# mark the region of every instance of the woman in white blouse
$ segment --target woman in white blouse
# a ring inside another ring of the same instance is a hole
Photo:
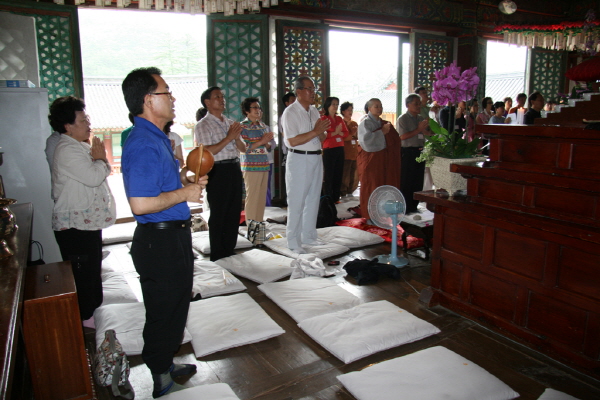
[[[52,218],[52,226],[64,261],[70,260],[77,289],[80,313],[82,320],[92,318],[94,310],[102,304],[103,299],[101,275],[102,247],[102,229],[114,224],[116,217],[116,205],[106,180],[112,170],[106,159],[106,153],[103,142],[97,137],[90,138],[91,132],[89,119],[85,113],[85,105],[83,100],[70,96],[55,99],[50,108],[49,120],[53,129],[62,134],[54,153],[52,168],[52,193],[55,200]]]

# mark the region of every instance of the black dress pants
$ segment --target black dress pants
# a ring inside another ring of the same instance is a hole
[[[340,193],[344,167],[344,147],[327,148],[323,150],[323,158],[324,180],[323,193],[331,197],[334,203],[340,199]]]
[[[206,187],[207,197],[210,208],[210,215],[208,223],[209,227],[209,238],[211,250],[210,260],[215,261],[233,255],[237,243],[238,231],[240,223],[240,215],[242,207],[242,190],[243,178],[239,163],[235,163],[215,164],[212,170],[208,173],[209,179]]]
[[[406,201],[407,207],[406,213],[416,212],[419,201],[413,199],[414,192],[422,191],[424,182],[425,162],[418,163],[415,159],[420,156],[421,152],[420,148],[414,147],[403,147],[401,152],[402,156],[401,163],[401,180],[400,189]]]
[[[146,320],[143,332],[144,344],[142,355],[144,361],[153,374],[160,374],[166,372],[173,362],[173,357],[181,343],[187,319],[192,292],[193,268],[193,255],[190,229],[155,229],[138,224],[135,231],[131,250],[131,254],[136,270],[140,276],[140,280],[146,311]]]
[[[103,298],[101,274],[102,250],[102,231],[98,230],[86,231],[73,228],[65,230],[54,231],[55,237],[64,261],[71,261],[71,265],[74,277],[76,288],[81,319],[86,320],[92,317],[95,309],[99,307],[103,302]]]

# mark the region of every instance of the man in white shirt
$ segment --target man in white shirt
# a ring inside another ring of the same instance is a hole
[[[210,260],[215,261],[233,255],[237,242],[242,200],[242,191],[243,179],[239,161],[239,152],[246,152],[246,148],[240,136],[242,128],[239,122],[235,122],[224,116],[225,106],[225,96],[219,87],[211,87],[201,94],[201,101],[208,111],[205,117],[200,120],[195,127],[195,140],[197,144],[203,143],[205,149],[211,152],[214,156],[215,163],[212,169],[208,174],[209,182],[206,187],[207,197],[211,211],[209,219],[209,237],[211,249]]]
[[[286,184],[288,208],[288,217],[286,230],[287,242],[289,249],[300,254],[306,253],[302,245],[314,245],[319,243],[317,239],[316,225],[323,175],[321,142],[325,139],[325,131],[330,127],[329,119],[321,120],[318,110],[313,106],[315,98],[315,84],[311,78],[304,76],[296,79],[294,88],[296,95],[296,101],[286,108],[282,116],[282,123],[285,143],[288,148],[286,168]]]

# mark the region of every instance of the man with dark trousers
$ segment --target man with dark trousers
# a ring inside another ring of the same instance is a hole
[[[163,132],[164,125],[175,118],[174,99],[158,68],[138,68],[129,73],[123,82],[122,88],[127,106],[134,119],[134,126],[124,146],[122,158],[122,169],[126,194],[137,224],[131,248],[131,255],[140,279],[146,312],[146,320],[143,332],[144,345],[142,357],[152,374],[154,383],[153,397],[157,398],[185,388],[172,380],[176,377],[191,374],[197,370],[194,364],[173,364],[173,357],[182,340],[191,298],[193,274],[193,254],[191,242],[190,211],[187,202],[201,202],[203,188],[207,182],[207,177],[203,177],[196,183],[182,186],[178,166],[173,154],[169,138]]]
[[[419,95],[415,94],[411,94],[404,101],[408,111],[397,119],[397,130],[400,136],[401,142],[401,179],[400,188],[407,205],[406,214],[417,212],[418,200],[413,199],[414,192],[423,190],[425,166],[424,162],[419,163],[416,160],[420,155],[425,143],[425,136],[431,136],[428,121],[423,118],[420,114],[421,110],[421,99]]]
[[[197,144],[203,144],[205,149],[212,153],[215,161],[213,169],[208,174],[210,182],[207,186],[207,197],[210,209],[209,226],[209,238],[211,250],[210,260],[215,261],[233,255],[237,242],[239,224],[242,205],[242,190],[243,178],[239,161],[239,152],[246,152],[246,147],[240,136],[242,129],[241,123],[232,121],[223,115],[225,108],[225,99],[220,87],[211,87],[201,94],[201,103],[209,112],[195,125],[195,140]]]

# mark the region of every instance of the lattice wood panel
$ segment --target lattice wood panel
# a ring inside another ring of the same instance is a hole
[[[50,103],[58,97],[70,95],[76,95],[74,76],[72,45],[69,18],[65,17],[49,15],[36,15],[36,23],[38,47],[38,52],[40,72],[40,85],[48,89]]]
[[[534,47],[531,54],[529,94],[538,91],[543,95],[545,99],[555,99],[558,93],[563,91],[564,80],[564,76],[566,64],[565,52],[561,51],[554,51],[535,49]]]
[[[414,60],[414,87],[422,86],[431,91],[433,81],[435,80],[434,72],[441,69],[450,64],[453,60],[454,39],[449,37],[432,35],[427,34],[415,33]]]
[[[281,95],[293,90],[294,80],[300,76],[308,76],[314,79],[316,90],[315,106],[320,107],[329,91],[328,78],[327,44],[326,29],[315,25],[313,26],[282,26],[279,31],[280,37],[281,49],[278,60],[279,64],[282,66],[280,80],[282,84],[280,90]]]
[[[241,102],[248,97],[256,97],[260,99],[265,115],[263,120],[268,121],[269,105],[269,94],[268,82],[269,78],[267,48],[268,25],[266,23],[266,19],[259,15],[259,19],[232,20],[222,19],[209,19],[211,37],[209,37],[209,53],[215,56],[209,58],[209,82],[222,88],[226,98],[226,114],[230,118],[239,122],[245,118],[240,108]]]

